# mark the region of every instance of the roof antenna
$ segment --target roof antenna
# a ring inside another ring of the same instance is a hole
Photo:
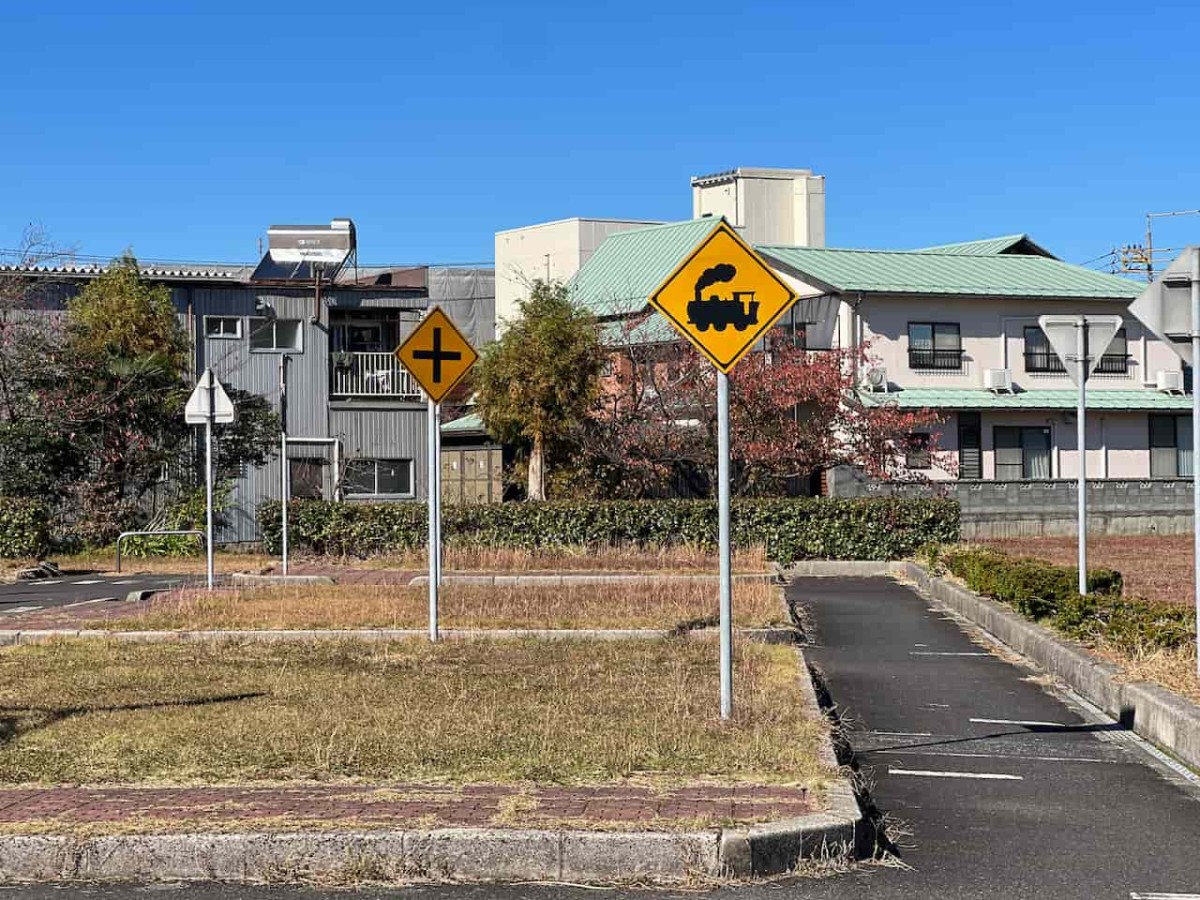
[[[257,239],[257,256],[261,259],[263,252],[263,240],[261,234]]]

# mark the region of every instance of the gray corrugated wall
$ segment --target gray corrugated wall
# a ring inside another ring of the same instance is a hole
[[[299,438],[342,438],[342,458],[413,458],[416,495],[424,498],[427,475],[423,449],[425,445],[425,407],[389,401],[371,403],[338,401],[338,409],[331,409],[329,394],[329,334],[327,324],[313,325],[314,300],[312,290],[294,292],[246,287],[180,287],[175,290],[176,301],[185,315],[190,301],[198,372],[210,365],[224,384],[262,396],[278,410],[280,353],[250,351],[248,318],[261,314],[261,305],[269,306],[278,318],[297,319],[303,323],[303,351],[288,355],[289,435],[297,441],[288,449],[290,458],[317,456],[331,460],[331,450],[320,444],[304,444]],[[277,456],[263,467],[249,470],[235,484],[226,527],[217,538],[222,543],[256,541],[260,537],[255,518],[260,501],[280,497],[281,466]],[[413,314],[403,316],[402,336],[410,332],[425,302],[424,298],[402,297],[386,292],[327,292],[328,305],[337,308],[375,307],[410,308]],[[210,315],[237,316],[243,319],[242,337],[236,340],[208,339],[204,336],[204,317]],[[331,476],[326,478],[327,490],[332,484]]]

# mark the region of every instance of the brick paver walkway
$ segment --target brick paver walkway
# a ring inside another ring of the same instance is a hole
[[[455,826],[679,829],[785,819],[814,812],[813,800],[805,788],[755,785],[682,787],[662,790],[626,785],[603,785],[587,787],[437,786],[410,784],[387,786],[292,785],[261,787],[62,787],[0,790],[0,833],[110,826],[122,830],[139,826],[155,831],[209,827],[224,830],[361,827],[389,828]]]

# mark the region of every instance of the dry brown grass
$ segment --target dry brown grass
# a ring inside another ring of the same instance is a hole
[[[566,571],[655,572],[670,571],[695,573],[716,572],[718,561],[713,551],[692,545],[652,548],[621,545],[605,547],[544,548],[536,550],[488,547],[445,547],[442,567],[447,571],[514,572]],[[426,553],[422,550],[364,560],[344,560],[339,562],[361,568],[385,568],[407,570],[425,570],[428,566]],[[736,550],[732,564],[735,572],[764,572],[772,569],[763,547]]]
[[[203,574],[206,570],[206,559],[201,555],[186,557],[159,557],[144,559],[122,558],[122,574]],[[111,551],[90,551],[71,555],[50,555],[51,559],[66,572],[96,572],[115,575],[115,554]],[[215,570],[219,574],[246,572],[256,573],[266,571],[274,562],[273,558],[260,554],[217,552],[214,557]],[[11,561],[0,562],[0,577],[13,578],[17,571],[37,565],[37,560]]]
[[[0,706],[6,739],[0,747],[0,783],[231,783],[319,779],[451,783],[547,782],[581,784],[633,778],[666,785],[693,778],[816,785],[828,774],[817,760],[817,743],[826,725],[807,714],[796,686],[801,675],[792,649],[739,641],[735,658],[736,717],[730,724],[718,720],[717,642],[667,640],[630,642],[532,641],[369,644],[364,642],[144,644],[90,639],[8,648],[0,652]]]
[[[1190,603],[1193,593],[1192,539],[1190,535],[1164,536],[1098,536],[1089,538],[1089,567],[1111,567],[1124,575],[1125,595],[1175,603]],[[1077,559],[1076,539],[1072,537],[1041,537],[985,541],[981,543],[1004,551],[1013,556],[1036,558],[1064,565],[1075,566]]]
[[[1103,645],[1092,647],[1095,652],[1123,669],[1125,681],[1146,681],[1158,684],[1173,692],[1196,702],[1200,702],[1200,680],[1197,676],[1196,663],[1196,650],[1194,646],[1142,652],[1133,654],[1119,652]]]
[[[444,628],[671,628],[712,619],[718,615],[717,582],[647,580],[622,584],[519,587],[446,584],[441,593],[439,621]],[[191,591],[159,597],[142,614],[80,623],[89,627],[128,630],[423,628],[427,625],[428,589],[396,586],[306,585],[215,592]],[[787,624],[787,614],[778,587],[765,582],[734,582],[735,625],[758,627]]]

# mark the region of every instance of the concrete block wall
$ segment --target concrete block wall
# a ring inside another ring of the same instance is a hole
[[[859,474],[843,468],[829,474],[829,494],[839,497],[872,497],[879,496],[944,497],[958,501],[961,509],[961,534],[964,539],[1053,536],[1067,536],[1076,534],[1077,484],[1074,480],[1052,480],[1012,482],[970,481],[911,483],[881,483],[868,481]],[[1137,480],[1094,480],[1087,482],[1089,528],[1092,534],[1132,535],[1192,533],[1192,483],[1190,479],[1141,479]]]

